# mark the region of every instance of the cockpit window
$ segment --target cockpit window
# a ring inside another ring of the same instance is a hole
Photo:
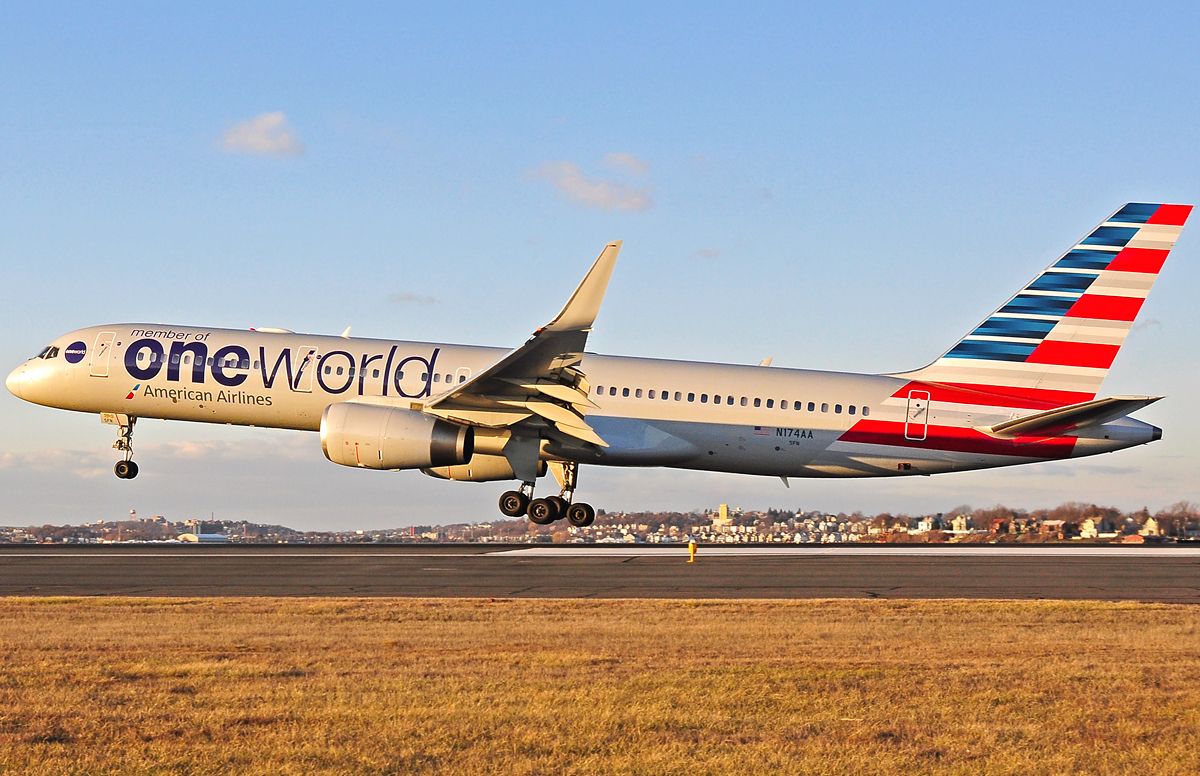
[[[55,358],[59,355],[60,349],[54,346],[46,346],[35,358],[41,359],[50,359]]]

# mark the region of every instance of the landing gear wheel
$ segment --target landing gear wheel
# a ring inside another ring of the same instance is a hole
[[[591,505],[581,502],[570,505],[566,512],[566,518],[571,525],[577,527],[586,527],[592,525],[595,519],[595,512]]]
[[[567,499],[560,496],[551,495],[545,499],[554,503],[556,507],[556,515],[555,520],[560,519],[566,516],[570,503]]]
[[[557,504],[549,498],[538,498],[531,501],[528,508],[528,517],[534,523],[540,525],[547,525],[552,523],[561,516],[557,508]]]
[[[115,415],[116,421],[119,428],[118,437],[112,448],[124,454],[124,460],[117,462],[114,467],[114,474],[121,479],[134,479],[138,473],[138,465],[131,460],[133,455],[132,437],[137,418],[133,416]]]
[[[529,497],[520,491],[507,491],[500,497],[499,504],[500,511],[505,515],[509,517],[518,517],[524,515],[528,510],[530,503]]]

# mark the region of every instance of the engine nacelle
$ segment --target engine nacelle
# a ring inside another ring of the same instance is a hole
[[[385,470],[414,469],[462,464],[472,459],[474,444],[474,430],[470,427],[454,424],[403,408],[348,402],[329,405],[322,415],[320,433],[323,451],[330,461],[347,466]]]
[[[458,481],[483,482],[514,480],[516,476],[508,460],[503,455],[489,455],[476,453],[464,464],[450,466],[423,468],[423,473],[435,478]],[[545,475],[547,468],[546,461],[538,461],[538,476]]]

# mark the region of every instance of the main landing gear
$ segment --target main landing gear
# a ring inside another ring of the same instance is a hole
[[[540,525],[547,525],[564,518],[574,527],[584,527],[592,525],[595,519],[595,511],[589,504],[573,501],[578,464],[574,463],[563,464],[564,476],[563,488],[560,494],[539,498],[533,498],[534,482],[523,482],[519,490],[507,491],[501,497],[499,503],[500,512],[512,518],[527,514],[531,522]]]
[[[126,418],[121,416],[126,422],[118,424],[119,429],[118,438],[112,447],[125,455],[124,459],[114,464],[114,474],[121,479],[132,479],[136,477],[139,471],[137,463],[132,460],[133,452],[132,441],[134,426],[136,422],[136,417],[130,416]]]

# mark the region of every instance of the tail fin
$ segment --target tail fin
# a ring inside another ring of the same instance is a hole
[[[930,366],[896,376],[1029,399],[1055,407],[1093,399],[1191,211],[1192,205],[1130,203],[1120,208]]]

